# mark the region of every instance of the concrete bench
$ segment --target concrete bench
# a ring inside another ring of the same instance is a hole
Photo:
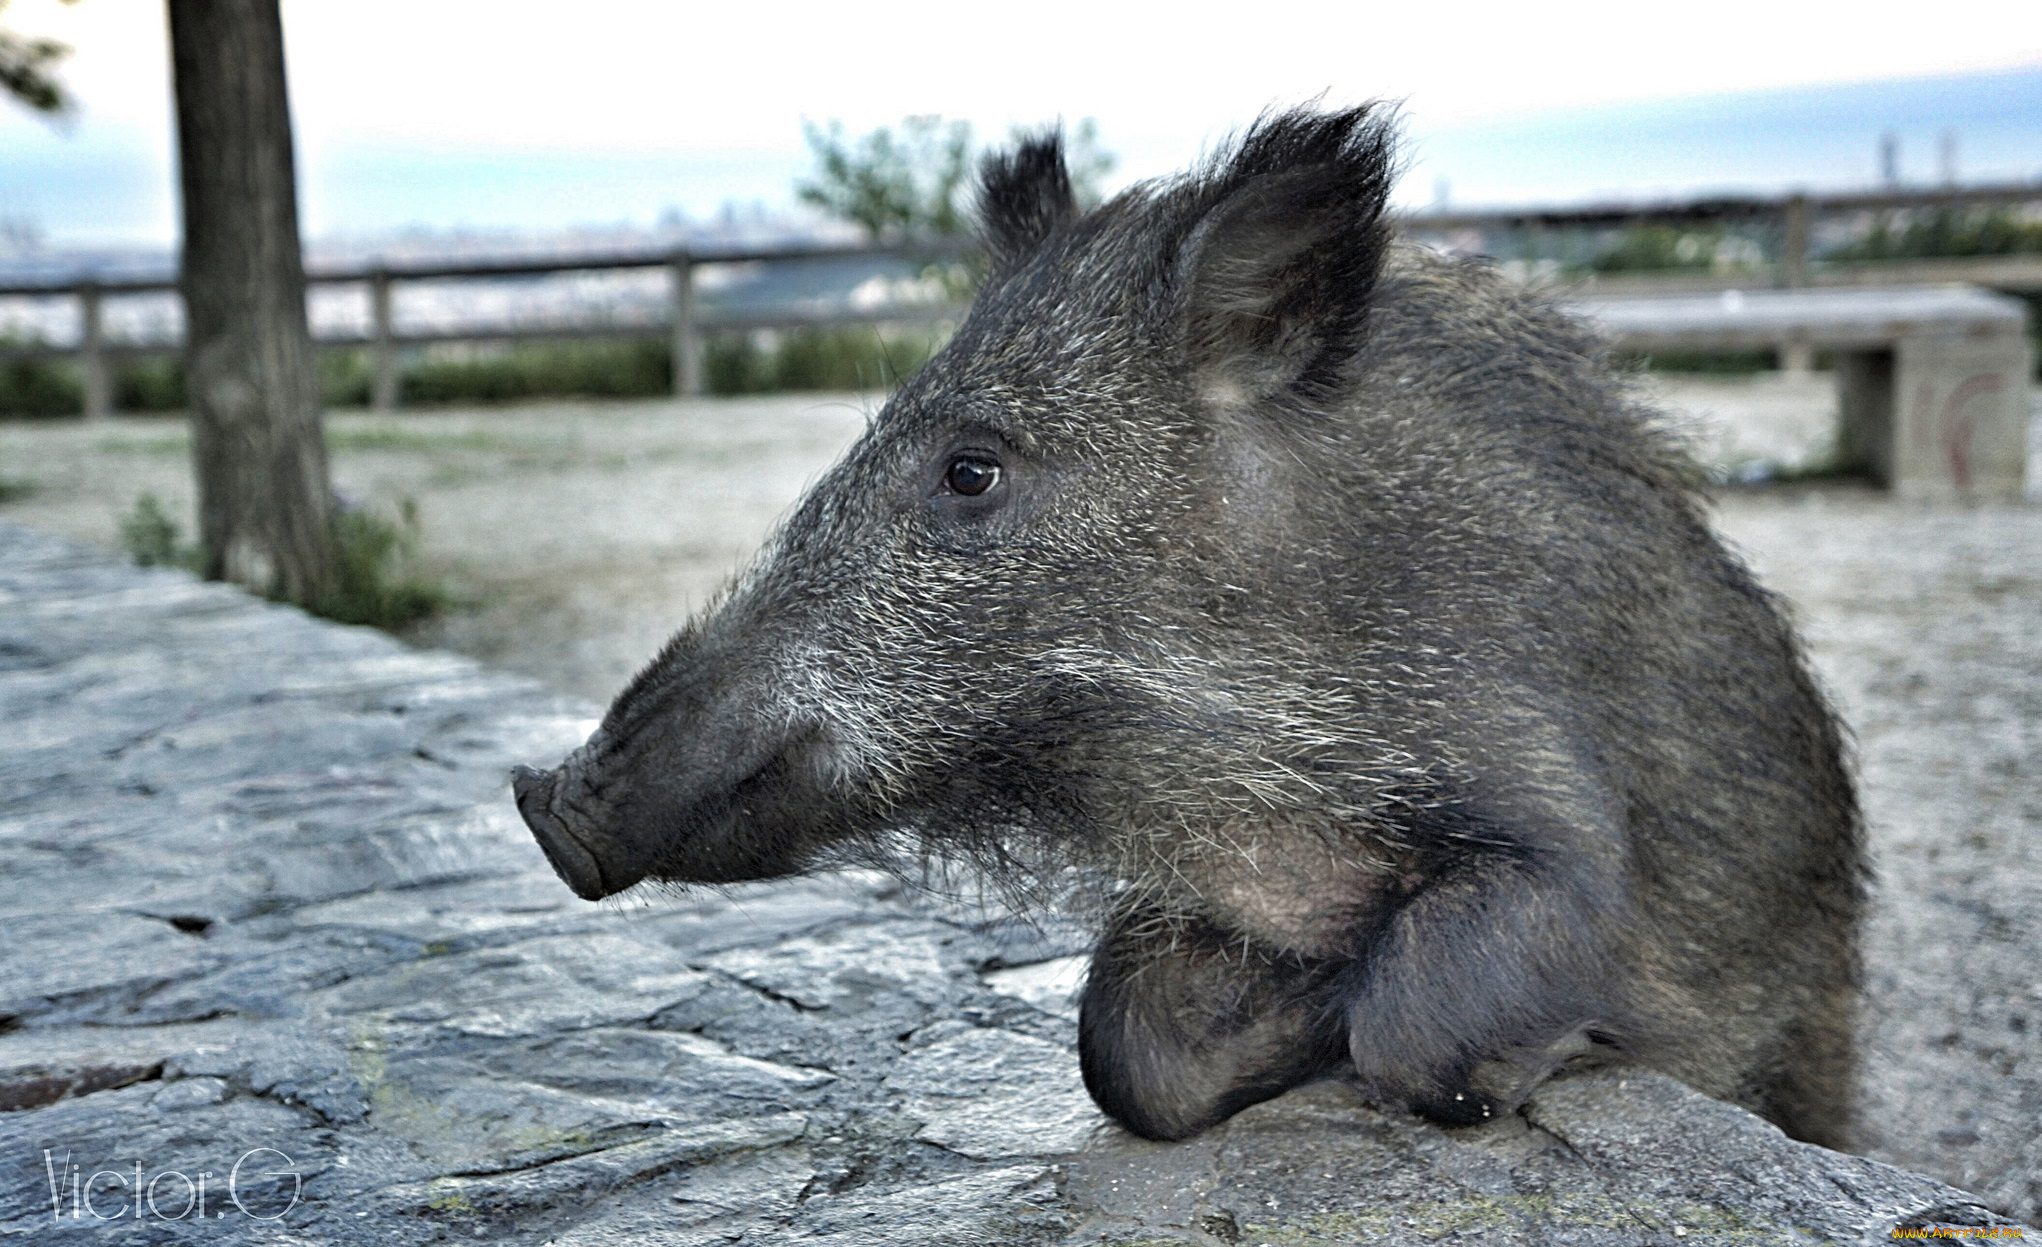
[[[1732,291],[1707,294],[1578,298],[1569,305],[1603,328],[1621,350],[1643,352],[1775,349],[1804,359],[1817,348],[1835,353],[1840,402],[1839,448],[1845,463],[1863,467],[1900,497],[1912,499],[2019,499],[2023,494],[2031,353],[2024,303],[1974,286],[1916,288]]]

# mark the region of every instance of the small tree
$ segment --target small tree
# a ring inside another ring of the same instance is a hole
[[[969,124],[926,114],[905,119],[897,132],[885,126],[854,140],[847,137],[841,122],[831,121],[826,129],[804,122],[804,134],[816,162],[814,175],[796,183],[797,197],[835,217],[862,226],[873,241],[919,235],[949,236],[964,233],[968,225],[967,200],[976,153]],[[1099,145],[1097,121],[1086,117],[1065,134],[1066,163],[1081,207],[1094,208],[1103,198],[1102,183],[1117,161]]]
[[[970,125],[961,121],[946,123],[937,115],[907,117],[897,134],[884,126],[854,141],[847,138],[841,122],[831,121],[826,130],[804,121],[804,134],[817,165],[814,177],[796,183],[797,197],[833,216],[862,226],[873,240],[920,234],[951,235],[963,232],[964,216],[961,200],[969,179],[972,144]]]

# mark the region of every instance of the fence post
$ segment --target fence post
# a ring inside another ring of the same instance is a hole
[[[372,309],[372,382],[371,403],[374,410],[381,412],[394,411],[398,401],[398,382],[393,329],[391,279],[387,270],[378,265],[369,275]]]
[[[1808,262],[1810,215],[1807,197],[1802,194],[1793,194],[1784,203],[1784,233],[1781,261],[1781,284],[1788,288],[1800,288],[1808,286]]]
[[[106,359],[102,315],[102,293],[95,282],[85,281],[76,289],[80,303],[82,324],[80,362],[83,384],[83,413],[86,421],[104,420],[112,410],[111,379]]]
[[[673,390],[676,397],[696,396],[703,392],[703,371],[702,348],[697,321],[698,313],[691,254],[684,248],[676,252],[671,263],[673,290],[672,361]]]

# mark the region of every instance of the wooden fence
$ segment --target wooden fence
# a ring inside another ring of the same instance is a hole
[[[1940,210],[1962,207],[2008,207],[2042,203],[2042,182],[1760,197],[1729,196],[1655,202],[1615,202],[1566,207],[1471,211],[1430,210],[1405,216],[1401,223],[1409,233],[1441,238],[1464,232],[1512,231],[1533,239],[1558,230],[1655,224],[1678,226],[1732,224],[1769,226],[1779,236],[1779,256],[1766,273],[1674,271],[1584,275],[1572,283],[1585,293],[1701,292],[1751,286],[1755,280],[1780,288],[1968,283],[2021,294],[2042,293],[2042,254],[1817,263],[1810,250],[1814,223],[1824,216]]]
[[[403,281],[488,279],[628,270],[664,270],[671,274],[671,312],[664,328],[671,334],[675,394],[694,395],[704,390],[702,339],[713,332],[897,323],[930,323],[956,319],[964,309],[958,303],[897,301],[869,307],[837,306],[816,310],[788,307],[769,310],[703,313],[695,272],[702,265],[892,258],[910,262],[940,262],[968,257],[970,249],[960,242],[893,246],[805,247],[704,251],[685,250],[388,264],[307,270],[307,284],[367,286],[371,321],[367,334],[322,334],[315,339],[321,346],[363,346],[371,351],[371,404],[381,411],[395,408],[398,394],[397,354],[403,348],[442,342],[483,342],[587,337],[646,336],[662,326],[605,321],[485,325],[396,333],[393,314],[393,287]],[[82,374],[87,419],[103,417],[112,410],[111,362],[119,357],[175,351],[177,343],[110,341],[104,330],[103,304],[109,296],[177,291],[174,279],[103,280],[66,278],[0,284],[0,297],[68,296],[77,299],[81,330],[76,344],[33,343],[0,345],[0,358],[77,356]]]
[[[1817,264],[1810,255],[1812,224],[1824,215],[2042,203],[2042,183],[2017,184],[1776,197],[1740,197],[1464,212],[1433,210],[1406,215],[1398,224],[1413,236],[1439,238],[1467,232],[1516,231],[1536,237],[1540,231],[1656,224],[1766,223],[1780,234],[1779,258],[1766,273],[1671,272],[1589,276],[1573,283],[1582,294],[1702,291],[1765,283],[1780,287],[1970,283],[2016,293],[2042,293],[2042,254]],[[675,393],[688,396],[703,391],[703,336],[716,331],[952,321],[964,310],[959,304],[896,302],[867,307],[704,313],[694,271],[706,264],[771,263],[882,257],[931,262],[961,259],[970,253],[965,243],[946,242],[892,247],[793,247],[695,252],[686,250],[443,262],[397,263],[307,271],[308,283],[365,285],[369,291],[370,327],[365,335],[322,335],[320,344],[366,346],[372,354],[372,405],[388,410],[397,402],[397,353],[402,348],[437,342],[646,335],[662,326],[608,322],[482,326],[397,334],[393,326],[392,291],[397,282],[518,277],[624,270],[664,269],[671,273],[671,310],[664,328],[671,334]],[[74,346],[42,343],[0,345],[0,358],[75,354],[82,370],[88,419],[108,414],[112,405],[110,360],[118,355],[165,352],[176,344],[109,341],[103,329],[103,302],[108,296],[177,290],[174,279],[113,281],[70,278],[0,285],[0,296],[69,296],[79,301],[81,333]]]

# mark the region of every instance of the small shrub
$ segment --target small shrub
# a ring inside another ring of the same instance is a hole
[[[182,545],[178,525],[164,510],[158,498],[152,493],[144,493],[137,500],[133,509],[118,520],[121,545],[138,565],[144,567],[162,566],[179,567],[198,573],[203,567],[203,552],[199,547]]]
[[[2036,378],[2042,381],[2042,293],[2026,293],[2015,295],[2027,305],[2029,330],[2033,346],[2032,356],[2034,361]]]
[[[776,370],[777,388],[792,391],[830,389],[876,389],[898,384],[903,378],[914,373],[934,351],[929,340],[885,339],[870,331],[801,331],[783,338],[777,351]]]
[[[1720,230],[1695,230],[1663,225],[1639,225],[1625,229],[1597,252],[1586,266],[1591,272],[1606,273],[1670,271],[1707,271],[1713,267],[1722,236]]]
[[[339,585],[325,600],[312,604],[311,612],[344,623],[367,625],[389,630],[415,623],[444,610],[450,598],[445,588],[416,568],[416,557],[419,526],[415,501],[405,499],[396,522],[361,508],[343,511],[337,520],[340,561]]]
[[[728,396],[763,392],[770,388],[771,368],[751,334],[726,334],[710,337],[703,348],[703,377],[705,388],[713,395]]]
[[[1913,215],[1898,229],[1882,214],[1862,236],[1827,253],[1829,260],[1875,260],[2012,255],[2042,253],[2042,220],[2027,219],[2006,208],[1990,209],[1945,208]]]
[[[317,366],[322,407],[328,408],[343,407],[366,407],[371,401],[372,369],[367,351],[356,348],[337,348],[318,352]]]
[[[406,498],[395,521],[361,508],[343,510],[336,520],[340,562],[338,584],[325,598],[307,606],[311,613],[345,623],[367,625],[390,630],[418,622],[445,609],[451,599],[447,590],[415,566],[419,525],[415,502]],[[170,566],[201,573],[206,561],[201,547],[182,543],[179,527],[154,495],[145,493],[119,522],[121,545],[140,567]]]
[[[408,404],[471,402],[505,402],[531,398],[572,396],[613,397],[643,397],[671,393],[670,349],[663,341],[640,340],[621,342],[580,342],[525,344],[462,358],[425,358],[405,369],[400,380],[402,400]]]
[[[768,335],[723,335],[710,339],[705,348],[704,379],[708,392],[721,396],[789,391],[876,389],[893,387],[914,374],[942,346],[943,334],[933,330],[903,330],[887,333],[864,327],[833,329],[804,329]]]
[[[46,418],[80,415],[83,410],[83,383],[78,369],[69,362],[49,359],[14,359],[0,362],[0,416]]]
[[[184,410],[189,402],[183,360],[174,354],[141,358],[121,365],[114,374],[114,401],[116,409],[125,412],[159,412]],[[324,407],[366,406],[370,398],[370,372],[365,352],[353,347],[319,351],[317,365],[321,402]]]
[[[408,405],[496,403],[555,397],[631,398],[665,396],[672,392],[670,345],[665,340],[643,339],[629,341],[533,343],[414,359],[399,372],[400,397]],[[705,344],[705,385],[713,395],[880,388],[896,385],[921,367],[941,344],[942,334],[932,330],[849,327],[711,336]],[[17,360],[0,363],[0,416],[72,417],[83,412],[82,383],[72,362],[56,360]],[[114,371],[115,409],[130,412],[184,411],[188,396],[182,360],[174,355],[129,360]],[[367,406],[371,399],[372,370],[369,352],[358,348],[336,348],[318,353],[321,405],[327,409]],[[976,275],[967,265],[944,269],[944,283],[966,290]]]
[[[114,380],[114,402],[117,410],[129,412],[183,411],[187,403],[187,391],[182,360],[173,356],[143,358],[117,368]]]

